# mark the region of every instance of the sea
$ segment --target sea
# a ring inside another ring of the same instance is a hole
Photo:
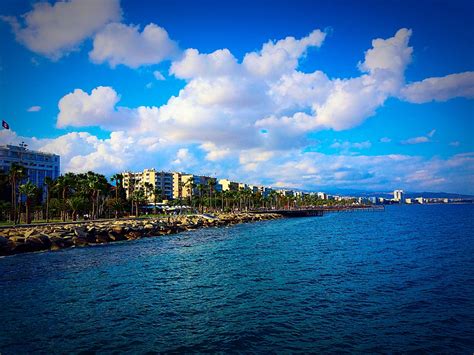
[[[1,355],[24,353],[116,353],[193,352],[286,353],[441,353],[472,354],[474,350],[474,205],[402,205],[386,207],[384,212],[350,212],[328,214],[322,217],[293,218],[190,231],[179,234],[97,246],[11,256],[0,258],[0,351]]]

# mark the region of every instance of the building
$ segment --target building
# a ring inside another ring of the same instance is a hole
[[[227,179],[219,179],[216,188],[216,190],[220,192],[233,191],[237,191],[239,188],[239,183],[233,182]]]
[[[45,177],[48,177],[54,180],[58,178],[60,174],[60,157],[59,155],[30,150],[26,148],[26,144],[23,143],[18,146],[7,145],[0,146],[0,170],[5,173],[9,172],[11,165],[15,163],[22,166],[26,169],[27,176],[23,182],[30,181],[43,190]]]
[[[196,196],[200,194],[202,190],[199,186],[203,186],[207,189],[211,180],[215,181],[214,188],[217,192],[219,188],[216,179],[206,176],[197,175],[191,174],[186,174],[178,172],[174,172],[172,177],[173,185],[172,189],[173,193],[172,195],[174,199],[187,198],[191,196]]]
[[[393,194],[394,198],[394,202],[395,201],[403,203],[404,201],[404,191],[402,190],[394,190]]]
[[[322,192],[318,192],[317,195],[318,199],[325,200],[329,199],[328,198],[328,195],[326,193]]]
[[[419,197],[414,199],[420,204],[423,204],[427,202],[427,201],[426,199],[422,197]]]
[[[173,199],[173,173],[160,171],[156,171],[155,169],[144,169],[143,172],[122,172],[123,180],[123,186],[126,192],[127,199],[133,191],[138,188],[143,188],[147,193],[149,202],[154,202],[156,197],[156,201],[160,201],[164,199]],[[159,189],[161,192],[160,196],[155,196],[155,189]],[[151,191],[146,191],[146,184],[151,184]]]

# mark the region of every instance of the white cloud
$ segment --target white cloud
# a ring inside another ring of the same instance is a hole
[[[411,50],[408,46],[409,30],[399,31],[394,37],[377,41],[373,51],[369,50],[361,67],[366,72],[354,78],[330,78],[321,71],[306,73],[298,71],[298,63],[310,46],[320,46],[324,37],[318,30],[301,39],[288,38],[281,41],[267,43],[260,51],[248,53],[240,63],[228,49],[222,49],[206,55],[190,48],[171,64],[170,74],[186,80],[185,87],[161,106],[118,107],[120,96],[111,87],[98,87],[90,92],[77,89],[63,97],[59,103],[58,127],[99,126],[111,132],[109,138],[63,136],[55,140],[40,143],[66,145],[70,140],[73,153],[65,153],[64,168],[76,171],[93,168],[100,172],[106,172],[149,167],[178,170],[189,169],[194,172],[219,171],[223,176],[252,183],[279,184],[286,186],[318,187],[330,183],[335,185],[386,186],[388,181],[406,182],[407,186],[420,186],[428,182],[419,171],[428,171],[433,168],[432,178],[438,182],[437,188],[452,186],[446,176],[453,176],[441,164],[449,162],[434,160],[429,164],[425,158],[396,155],[374,156],[363,155],[361,150],[370,148],[371,142],[338,142],[339,156],[314,153],[302,153],[309,143],[308,133],[324,129],[343,130],[359,125],[376,112],[389,97],[398,97],[404,84],[404,68],[410,62]],[[462,175],[456,182],[463,185],[467,178],[466,174]],[[423,137],[428,141],[436,134],[434,130]],[[143,36],[136,28],[132,28],[133,36]],[[273,60],[281,61],[279,66],[270,65]],[[414,165],[404,171],[406,163]],[[266,58],[273,52],[276,58]],[[87,149],[80,149],[79,145],[87,145]]]
[[[428,78],[421,81],[406,85],[401,91],[401,98],[409,102],[416,103],[424,103],[432,101],[446,101],[455,97],[474,98],[474,72],[463,72],[465,73],[453,74],[442,77],[438,77]]]
[[[61,98],[58,105],[60,111],[57,120],[57,128],[63,128],[69,126],[79,127],[96,126],[100,126],[106,129],[112,129],[121,127],[126,124],[133,124],[134,111],[130,109],[121,107],[116,110],[115,106],[121,97],[110,87],[105,87],[99,86],[91,91],[91,95],[78,88]]]
[[[393,140],[391,138],[387,137],[382,137],[380,140],[381,143],[389,143]]]
[[[330,187],[349,188],[356,186],[362,189],[383,190],[398,188],[414,191],[440,191],[473,193],[474,169],[474,153],[459,154],[445,159],[438,157],[428,158],[404,155],[349,155],[345,154],[329,155],[313,152],[302,152],[296,149],[284,151],[267,151],[260,148],[242,150],[236,160],[226,158],[226,166],[223,170],[220,161],[209,162],[203,165],[192,152],[192,147],[168,147],[157,140],[153,142],[149,139],[135,137],[126,132],[114,132],[104,140],[85,132],[69,133],[54,139],[41,139],[17,136],[13,130],[0,131],[0,144],[26,142],[30,148],[50,152],[60,153],[61,157],[62,171],[84,172],[90,170],[106,174],[127,170],[139,170],[150,166],[160,169],[186,170],[194,173],[214,171],[219,171],[218,177],[227,177],[233,180],[256,184],[261,184],[286,187],[298,187],[314,190],[323,190]],[[150,152],[150,144],[158,145]]]
[[[119,0],[71,0],[69,1],[58,1],[52,5],[48,2],[39,2],[34,4],[32,10],[22,15],[20,19],[9,16],[3,16],[2,19],[10,24],[17,40],[32,51],[55,60],[74,50],[87,38],[91,36],[109,22],[120,20],[122,15]]]
[[[424,136],[420,136],[412,138],[410,138],[401,142],[402,144],[406,145],[410,145],[424,143],[431,142],[431,139],[434,135],[436,131],[437,130],[433,129]]]
[[[404,69],[411,60],[411,56],[413,51],[413,47],[408,47],[408,42],[413,31],[403,28],[398,30],[394,37],[387,39],[374,39],[372,42],[372,48],[366,51],[364,63],[358,63],[361,70],[373,73],[379,70],[387,70],[397,74],[403,73]]]
[[[167,80],[166,79],[160,71],[154,71],[153,74],[156,80],[161,81]]]
[[[120,64],[135,68],[145,65],[156,64],[174,58],[178,52],[178,47],[176,42],[170,39],[166,30],[159,26],[153,23],[148,24],[140,34],[138,26],[129,26],[119,23],[111,23],[94,36],[93,48],[89,55],[90,59],[96,63],[101,63],[108,62],[111,67],[115,67]]]
[[[200,77],[215,77],[235,74],[240,71],[236,58],[232,55],[228,49],[221,49],[209,54],[200,54],[198,50],[190,48],[185,51],[183,57],[179,60],[173,62],[169,72],[179,78],[186,79],[190,79]]]
[[[326,34],[318,29],[310,33],[309,35],[298,40],[293,37],[287,37],[276,42],[270,41],[263,45],[261,51],[257,52],[251,52],[246,54],[243,61],[243,65],[246,70],[253,75],[260,77],[267,78],[278,77],[285,73],[288,73],[297,68],[299,58],[305,55],[309,47],[320,47],[324,41]]]
[[[32,106],[28,108],[27,111],[28,112],[39,112],[41,110],[41,106]]]
[[[458,147],[462,144],[458,141],[453,141],[449,143],[449,145],[454,147]]]
[[[330,147],[335,149],[339,149],[344,151],[348,151],[354,149],[358,150],[363,149],[367,149],[371,147],[372,145],[370,141],[357,142],[341,141],[335,141]]]
[[[201,143],[200,148],[207,152],[205,159],[209,160],[210,161],[218,161],[227,158],[231,154],[231,150],[228,148],[221,149],[217,147],[214,143],[210,142],[206,142],[202,144]]]
[[[175,158],[171,163],[172,166],[176,169],[182,171],[189,168],[193,166],[197,163],[197,161],[196,157],[192,154],[188,148],[180,148],[177,152]]]

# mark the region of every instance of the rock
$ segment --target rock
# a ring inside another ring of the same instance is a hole
[[[121,226],[115,226],[112,228],[112,232],[118,235],[119,235],[123,234],[124,230],[125,229]]]
[[[78,227],[73,229],[75,236],[79,237],[80,238],[87,238],[87,232],[85,228],[83,227]]]
[[[33,234],[36,230],[35,228],[30,228],[32,229],[27,229],[24,233],[25,238],[27,238]]]
[[[108,233],[104,233],[102,232],[96,236],[96,242],[101,244],[110,242],[110,237],[109,239]]]
[[[77,236],[72,239],[74,245],[78,247],[83,247],[88,245],[87,239],[83,237],[82,237]]]
[[[16,244],[23,244],[25,242],[26,238],[22,236],[12,236],[8,239],[11,241],[15,243]]]
[[[115,231],[110,231],[108,235],[110,240],[113,241],[122,241],[127,239],[124,234],[113,232]]]

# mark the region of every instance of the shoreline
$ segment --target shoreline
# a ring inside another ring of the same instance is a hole
[[[218,213],[212,216],[208,215],[194,215],[170,216],[165,218],[133,219],[123,219],[100,221],[51,223],[46,225],[22,226],[3,227],[0,231],[0,256],[5,256],[42,251],[52,251],[75,247],[85,247],[90,245],[105,244],[122,241],[176,234],[189,230],[213,227],[220,227],[238,224],[283,218],[281,214],[273,213],[254,214],[241,212],[243,213]]]

